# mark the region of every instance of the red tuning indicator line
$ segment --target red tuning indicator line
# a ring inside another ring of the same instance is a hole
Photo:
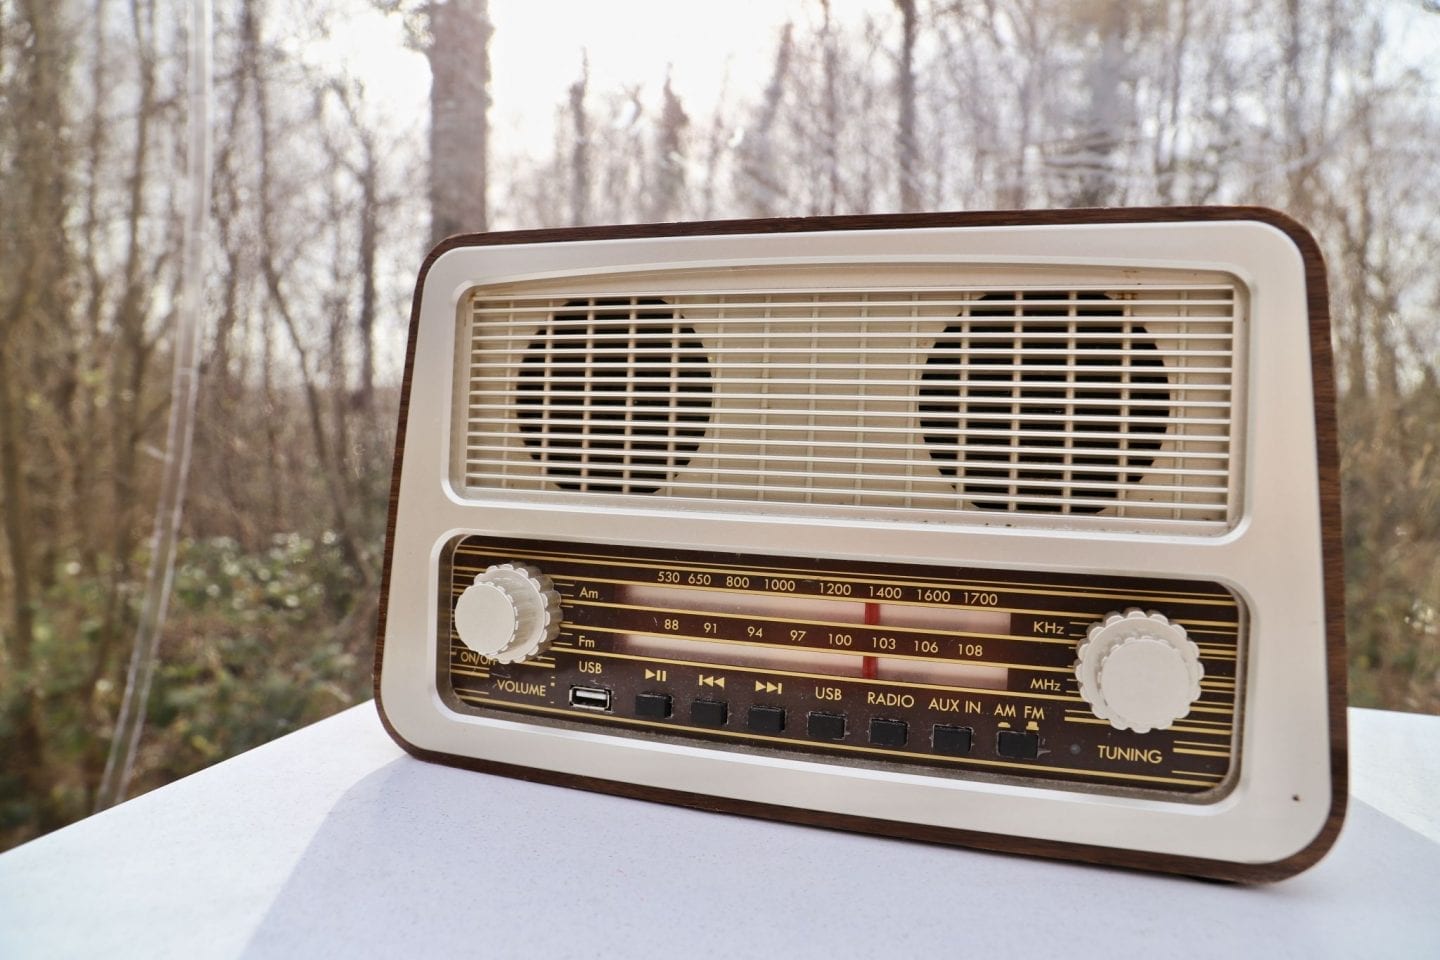
[[[864,607],[864,623],[868,626],[876,626],[880,624],[880,605],[876,602],[865,602]],[[864,656],[862,663],[862,676],[867,679],[875,679],[877,675],[877,658],[873,656]]]

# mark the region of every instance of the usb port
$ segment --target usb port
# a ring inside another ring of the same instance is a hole
[[[607,712],[611,710],[612,698],[612,693],[609,689],[595,687],[571,686],[569,692],[569,702],[574,707],[582,709]]]

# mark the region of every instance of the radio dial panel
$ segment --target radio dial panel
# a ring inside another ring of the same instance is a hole
[[[438,688],[451,708],[463,713],[518,713],[541,723],[581,724],[617,735],[698,740],[719,748],[819,756],[854,765],[906,765],[933,775],[1079,783],[1097,791],[1159,791],[1174,797],[1216,797],[1232,782],[1238,745],[1234,693],[1244,645],[1244,610],[1228,589],[1209,583],[977,570],[614,547],[476,537],[458,537],[447,551],[442,584]],[[554,643],[530,647],[512,611],[552,593],[557,599],[547,621]],[[1190,639],[1183,623],[1204,640],[1204,651]]]

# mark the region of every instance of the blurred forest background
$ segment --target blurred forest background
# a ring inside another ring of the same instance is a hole
[[[883,211],[1233,203],[1276,206],[1311,226],[1328,256],[1341,401],[1352,703],[1440,712],[1440,62],[1435,4],[1424,0],[1050,0],[793,2],[790,22],[752,37],[769,52],[763,72],[728,75],[702,110],[688,105],[664,73],[620,86],[594,84],[581,51],[534,50],[573,80],[555,104],[551,144],[508,143],[488,121],[492,50],[506,42],[482,0],[215,0],[213,193],[208,222],[204,363],[191,480],[170,610],[131,794],[173,779],[367,698],[398,383],[411,285],[427,245],[450,233],[510,227]],[[168,409],[184,203],[186,4],[183,0],[0,0],[0,849],[90,813],[113,734],[147,561]],[[428,114],[400,119],[373,108],[375,85],[343,59],[313,52],[344,47],[348,21],[362,11],[392,23],[395,41],[423,54],[433,78]]]

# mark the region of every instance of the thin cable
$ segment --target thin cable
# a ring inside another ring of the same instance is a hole
[[[174,330],[174,365],[162,482],[152,538],[153,546],[141,613],[137,626],[121,708],[96,801],[97,812],[123,800],[128,790],[144,723],[147,702],[156,664],[159,640],[166,617],[173,576],[175,555],[187,484],[197,403],[204,272],[204,226],[209,207],[211,147],[210,129],[212,12],[210,0],[191,0],[188,43],[187,198],[181,267],[181,290]]]

